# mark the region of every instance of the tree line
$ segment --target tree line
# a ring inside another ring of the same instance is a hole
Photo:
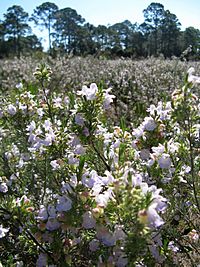
[[[20,56],[21,55],[31,54],[37,51],[43,51],[41,40],[33,33],[29,22],[33,22],[41,30],[47,30],[48,34],[48,52],[52,55],[60,54],[87,55],[103,55],[109,57],[133,57],[137,58],[163,55],[166,59],[175,56],[180,57],[189,46],[190,57],[197,60],[200,56],[200,30],[191,26],[182,31],[180,27],[181,25],[176,15],[165,9],[163,5],[159,3],[151,3],[147,8],[143,10],[144,20],[142,24],[132,23],[128,20],[108,26],[102,25],[95,26],[89,23],[75,10],[69,7],[59,9],[56,4],[49,2],[45,2],[35,8],[30,16],[20,5],[14,5],[8,8],[6,13],[3,15],[4,19],[0,21],[0,57]]]

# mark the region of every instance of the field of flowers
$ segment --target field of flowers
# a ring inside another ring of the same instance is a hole
[[[199,101],[200,77],[200,64],[196,62],[187,62],[176,59],[168,60],[151,58],[138,61],[120,59],[115,60],[88,58],[37,59],[25,58],[0,61],[0,244],[0,266],[11,267],[66,267],[78,266],[119,267],[200,266],[200,105]]]

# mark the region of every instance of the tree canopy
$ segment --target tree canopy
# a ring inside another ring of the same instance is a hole
[[[34,25],[41,30],[46,30],[48,34],[48,52],[53,54],[60,53],[71,53],[75,55],[103,55],[109,57],[123,56],[124,57],[136,57],[158,56],[162,54],[165,57],[180,56],[188,47],[192,47],[190,55],[194,58],[199,58],[200,52],[200,31],[191,26],[182,31],[180,27],[181,25],[176,15],[165,9],[162,4],[153,2],[143,11],[144,17],[144,22],[140,24],[127,20],[106,26],[102,25],[95,26],[87,22],[76,10],[68,7],[59,10],[58,6],[50,2],[44,2],[33,10],[31,16],[20,6],[16,5],[9,7],[4,15],[4,20],[0,21],[0,57],[10,56],[15,55],[19,56],[23,53],[31,53],[38,50],[42,51],[42,45],[41,41],[37,36],[32,34],[32,30],[29,22],[34,22]]]

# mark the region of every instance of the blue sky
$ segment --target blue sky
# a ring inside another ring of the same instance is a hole
[[[13,5],[21,5],[24,9],[24,10],[30,14],[32,13],[34,8],[39,5],[45,2],[54,2],[59,8],[63,8],[68,7],[75,9],[86,21],[96,26],[100,24],[105,25],[112,24],[123,21],[127,19],[134,23],[136,22],[141,23],[144,21],[143,13],[143,9],[147,8],[149,4],[153,2],[157,2],[163,4],[165,9],[167,9],[172,13],[174,13],[182,24],[182,29],[191,26],[200,29],[200,0],[162,0],[158,1],[154,0],[53,0],[55,1],[47,0],[33,0],[0,0],[0,19],[3,19],[3,14],[6,13],[7,8]],[[45,39],[46,34],[43,31],[42,35]],[[34,30],[35,34],[39,34],[38,30]]]

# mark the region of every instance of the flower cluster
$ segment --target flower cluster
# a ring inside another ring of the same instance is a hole
[[[190,76],[181,90],[174,93],[170,102],[159,101],[157,105],[151,104],[143,118],[134,122],[128,127],[123,119],[116,126],[108,116],[116,96],[111,93],[111,89],[104,89],[102,85],[95,84],[85,85],[75,93],[70,92],[56,93],[48,89],[51,70],[43,65],[34,73],[38,81],[37,87],[28,89],[22,83],[14,98],[8,96],[2,103],[0,113],[0,138],[1,142],[0,177],[0,238],[5,240],[4,263],[8,262],[6,249],[15,244],[11,253],[13,263],[21,262],[28,266],[22,248],[24,244],[29,248],[27,254],[37,267],[56,266],[112,266],[123,267],[132,264],[139,266],[148,266],[149,259],[153,264],[173,261],[174,252],[181,252],[182,247],[189,242],[197,243],[199,239],[197,226],[199,202],[197,192],[199,184],[197,178],[200,159],[198,154],[199,130],[199,100],[190,91],[194,84]],[[186,239],[182,241],[179,234],[187,228],[187,222],[192,222]],[[172,232],[169,225],[178,222],[177,227]],[[186,220],[182,214],[187,209]]]

